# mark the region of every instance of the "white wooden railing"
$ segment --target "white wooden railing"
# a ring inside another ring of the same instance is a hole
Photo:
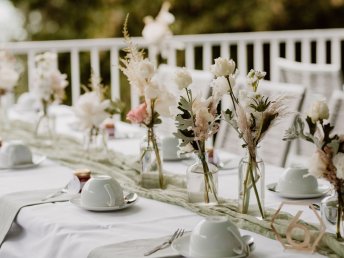
[[[209,69],[215,57],[221,56],[233,58],[237,63],[241,74],[246,74],[249,68],[261,69],[268,72],[270,80],[278,81],[278,74],[276,70],[275,59],[282,56],[294,60],[310,63],[330,63],[342,66],[342,44],[344,40],[344,29],[323,29],[321,30],[310,30],[266,32],[235,33],[174,36],[171,40],[171,47],[168,54],[167,63],[171,65],[185,66],[191,68]],[[32,84],[32,74],[35,54],[47,51],[52,51],[58,53],[70,53],[72,103],[74,103],[80,94],[80,52],[90,52],[90,63],[93,70],[96,74],[102,74],[100,63],[100,51],[110,52],[111,96],[115,98],[120,98],[120,72],[118,68],[120,52],[125,45],[123,38],[97,39],[21,42],[4,44],[0,47],[16,54],[27,55],[27,64],[29,88]],[[133,38],[140,48],[149,48],[142,38]],[[138,100],[135,91],[131,90],[131,106],[137,105]],[[151,59],[157,60],[153,51],[148,51]],[[196,66],[196,60],[201,60],[201,64]],[[180,45],[184,46],[182,50],[176,48]]]

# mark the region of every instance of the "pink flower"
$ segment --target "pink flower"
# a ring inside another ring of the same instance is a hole
[[[126,117],[126,119],[132,122],[133,123],[142,123],[146,119],[148,115],[147,110],[147,105],[148,104],[144,103],[140,105],[140,106],[129,111]]]

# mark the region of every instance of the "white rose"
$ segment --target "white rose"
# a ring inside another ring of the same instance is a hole
[[[2,88],[8,90],[12,90],[19,78],[19,73],[14,70],[7,67],[2,67],[4,68],[0,69],[0,88]]]
[[[138,75],[142,78],[143,78],[147,80],[151,79],[154,74],[154,67],[152,63],[147,59],[145,59],[143,60],[137,64],[139,66],[137,67]]]
[[[215,78],[217,79],[213,79],[210,86],[211,86],[213,90],[212,94],[216,102],[222,98],[224,94],[226,94],[229,90],[229,84],[227,79],[223,76],[219,77]]]
[[[308,115],[311,119],[313,123],[316,123],[318,120],[327,119],[329,118],[329,109],[325,101],[323,100],[319,100],[315,102],[314,102],[312,106],[310,112],[309,110]]]
[[[333,163],[336,168],[336,174],[337,178],[342,179],[344,179],[344,153],[340,153],[339,151],[333,158]]]
[[[227,76],[231,74],[235,71],[235,62],[231,59],[220,57],[219,57],[215,59],[215,64],[213,65],[211,65],[210,70],[214,75],[218,77],[223,76]]]
[[[192,82],[192,78],[189,72],[186,68],[181,68],[183,69],[178,69],[175,74],[174,79],[179,89],[179,90],[183,90],[183,89],[188,87]]]
[[[109,100],[100,101],[99,97],[96,92],[88,92],[80,96],[74,108],[74,112],[80,123],[80,127],[83,129],[88,129],[94,126],[99,127],[101,124],[109,115],[105,110],[110,104]]]
[[[309,162],[309,174],[314,176],[318,178],[323,176],[326,170],[327,165],[326,164],[324,160],[319,153],[319,151],[315,151],[317,152],[314,152]]]

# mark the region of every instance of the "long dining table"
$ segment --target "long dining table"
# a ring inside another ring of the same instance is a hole
[[[4,242],[0,248],[0,258],[31,258],[69,257],[86,258],[94,248],[110,244],[120,243],[132,240],[157,238],[170,235],[178,228],[182,228],[190,232],[203,216],[180,206],[140,196],[134,205],[126,209],[107,212],[95,212],[84,210],[70,202],[59,202],[47,203],[25,207],[20,210]],[[56,161],[47,159],[37,167],[17,170],[13,169],[0,170],[0,196],[21,191],[52,189],[61,188],[73,178],[73,169]],[[249,257],[325,257],[317,253],[312,254],[285,250],[283,246],[277,241],[247,230],[240,229],[241,234],[254,236],[255,248]],[[108,141],[108,145],[111,150],[126,155],[138,156],[140,138],[132,136],[139,135],[140,129],[133,127],[122,122],[116,122],[118,133],[126,133],[128,137],[122,137]],[[219,170],[219,193],[222,198],[237,199],[238,187],[238,169]],[[64,109],[57,112],[56,132],[66,134],[82,141],[82,132],[72,129],[73,117],[69,111]],[[177,175],[184,175],[190,160],[180,160],[178,161],[165,161],[163,165],[165,170]],[[274,166],[266,164],[265,168],[266,176],[266,184],[277,182],[284,168]],[[274,193],[265,191],[265,208],[277,208],[284,199]],[[304,219],[314,222],[315,218],[310,209],[306,208],[304,212]],[[10,117],[16,119],[31,120],[29,116],[14,112]],[[230,153],[220,152],[220,159],[234,158]],[[292,206],[287,209],[292,214],[299,210],[300,206]],[[320,202],[321,198],[303,201],[309,203]],[[141,257],[142,253],[136,256]]]

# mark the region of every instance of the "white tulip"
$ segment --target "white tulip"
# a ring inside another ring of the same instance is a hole
[[[189,72],[186,68],[181,68],[183,69],[178,69],[175,73],[174,79],[179,89],[179,90],[183,90],[183,89],[188,87],[192,82],[192,78]]]
[[[225,58],[221,57],[219,57],[215,59],[215,64],[213,65],[211,65],[210,70],[214,75],[218,77],[223,76],[228,76],[234,73],[236,64],[235,63],[232,59]]]
[[[325,101],[323,100],[316,100],[318,101],[314,102],[312,106],[310,112],[309,110],[308,115],[311,119],[313,123],[315,123],[319,120],[328,119],[329,117],[329,109]]]
[[[161,89],[160,91],[159,86],[155,81],[151,81],[150,83],[146,84],[146,87],[144,89],[145,98],[148,100],[154,99],[158,97],[161,93]]]

